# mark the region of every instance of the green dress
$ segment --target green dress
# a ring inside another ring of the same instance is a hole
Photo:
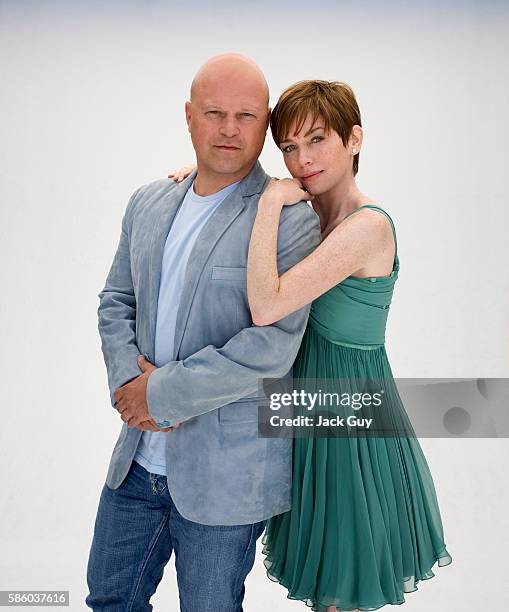
[[[262,542],[268,578],[285,586],[290,599],[301,600],[317,612],[324,612],[333,604],[340,610],[375,610],[387,604],[403,604],[404,594],[416,590],[418,582],[433,577],[432,567],[448,565],[452,560],[445,546],[439,508],[431,474],[422,450],[415,436],[397,436],[295,437],[293,448],[292,508],[288,512],[272,517],[268,522]],[[380,211],[388,217],[394,234],[396,250],[392,274],[386,277],[360,278],[349,277],[312,302],[309,320],[294,367],[294,378],[357,380],[377,379],[385,381],[386,393],[383,409],[388,420],[410,423],[394,382],[384,345],[386,321],[399,266],[394,225],[389,215],[379,207],[366,205],[353,212],[366,207]]]

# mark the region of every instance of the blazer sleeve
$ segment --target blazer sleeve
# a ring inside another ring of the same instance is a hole
[[[100,302],[97,312],[98,316],[98,328],[101,340],[101,347],[107,371],[111,405],[115,406],[114,392],[121,386],[130,380],[140,375],[141,371],[137,363],[137,358],[140,352],[136,342],[136,299],[131,274],[128,230],[130,214],[137,195],[142,188],[141,186],[130,198],[123,218],[119,242],[104,288],[98,295]]]
[[[258,391],[259,379],[282,377],[289,372],[297,355],[309,315],[309,304],[271,325],[245,327],[220,348],[208,345],[183,360],[171,361],[153,372],[148,379],[147,392],[148,411],[159,427],[165,427],[176,421],[181,422],[216,409]],[[319,217],[305,201],[283,209],[287,214],[281,217],[278,235],[278,269],[281,274],[311,253],[321,241]]]

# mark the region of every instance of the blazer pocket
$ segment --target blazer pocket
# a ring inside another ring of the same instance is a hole
[[[221,424],[228,423],[256,423],[258,420],[258,406],[263,400],[267,401],[267,397],[254,397],[242,398],[223,407],[219,408],[219,421]]]
[[[213,266],[211,278],[214,280],[232,281],[243,282],[247,284],[247,267],[233,267],[217,266]]]

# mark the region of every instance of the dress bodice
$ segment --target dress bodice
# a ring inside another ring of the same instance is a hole
[[[392,298],[394,285],[398,277],[399,265],[395,228],[391,217],[382,209],[373,205],[364,205],[355,210],[352,214],[363,208],[371,208],[379,211],[388,217],[393,231],[396,248],[393,269],[390,275],[383,277],[372,277],[362,278],[350,276],[313,301],[310,309],[309,325],[320,334],[332,342],[346,346],[369,349],[383,345],[385,341],[385,332],[388,313]]]

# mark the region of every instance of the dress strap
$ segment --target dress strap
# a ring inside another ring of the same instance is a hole
[[[392,230],[395,243],[395,262],[399,264],[399,261],[397,253],[397,240],[394,222],[390,216],[385,210],[378,206],[374,205],[367,204],[359,207],[350,213],[344,218],[346,218],[360,210],[364,208],[369,208],[380,211],[382,213],[387,217],[390,223]]]

